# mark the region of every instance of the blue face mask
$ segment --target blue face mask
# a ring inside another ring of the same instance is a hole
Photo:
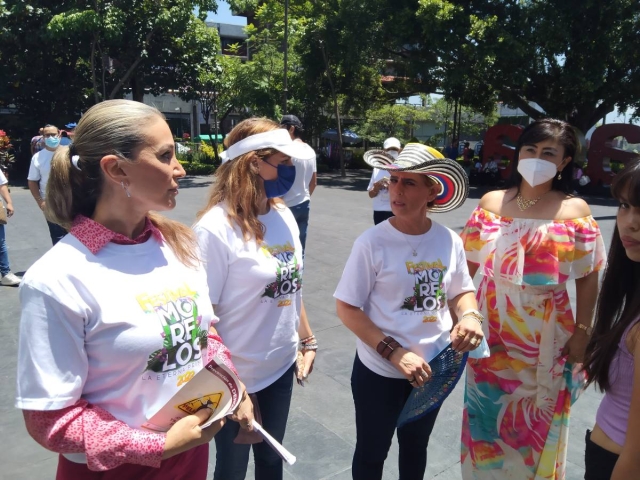
[[[264,161],[273,168],[277,168],[277,178],[273,180],[266,180],[263,178],[265,193],[267,198],[274,198],[281,197],[290,190],[294,182],[296,175],[296,170],[294,165],[279,165],[276,167],[265,160]]]
[[[60,138],[56,137],[46,137],[45,140],[45,145],[50,148],[54,148],[58,147],[60,142]]]

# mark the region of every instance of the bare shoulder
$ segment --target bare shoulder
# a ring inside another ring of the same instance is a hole
[[[566,196],[562,202],[562,206],[557,219],[562,220],[581,218],[591,215],[591,211],[589,206],[585,200],[581,198],[572,196]]]
[[[508,190],[495,190],[487,193],[482,197],[479,203],[479,207],[486,210],[499,215],[501,214],[502,207],[504,203],[505,197],[508,193]]]

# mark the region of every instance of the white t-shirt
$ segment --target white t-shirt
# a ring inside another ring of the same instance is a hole
[[[291,158],[296,170],[296,175],[295,180],[290,190],[282,197],[284,202],[289,208],[300,204],[306,201],[310,200],[311,196],[309,190],[309,186],[313,175],[317,170],[315,152],[312,148],[305,144],[310,151],[309,158],[303,159]]]
[[[45,198],[46,187],[48,180],[51,167],[51,161],[55,151],[52,151],[45,149],[38,151],[32,158],[27,179],[33,181],[39,182],[39,186],[40,194],[43,199]]]
[[[363,309],[364,313],[387,335],[394,337],[403,347],[415,353],[428,362],[450,343],[449,334],[452,327],[452,321],[447,302],[463,292],[475,291],[474,285],[469,275],[462,241],[459,236],[449,229],[435,222],[427,233],[417,236],[405,235],[398,231],[387,220],[365,231],[355,242],[334,296],[345,303]],[[395,367],[362,341],[357,338],[357,350],[360,360],[373,372],[388,378],[404,378]],[[413,248],[417,249],[417,256],[413,257]]]
[[[378,193],[376,197],[373,198],[373,211],[391,211],[389,192],[388,188],[381,188]],[[374,168],[367,191],[371,191],[374,187],[374,183],[384,178],[389,178],[390,174],[389,171],[376,168]]]
[[[8,184],[8,181],[6,177],[2,171],[0,169],[0,186],[3,185]]]
[[[225,344],[230,350],[234,364],[249,393],[260,391],[273,383],[294,363],[299,339],[298,332],[301,303],[301,287],[303,269],[302,252],[297,224],[290,210],[284,206],[272,208],[266,215],[258,216],[266,229],[264,243],[259,247],[254,240],[244,241],[240,228],[230,225],[224,205],[220,203],[206,213],[194,227],[207,273],[211,303],[216,305],[215,312],[220,321],[216,326]]]
[[[133,428],[138,428],[162,407],[191,375],[202,369],[209,324],[218,320],[213,315],[204,269],[191,269],[181,263],[168,246],[152,237],[144,244],[122,245],[110,243],[94,255],[73,235],[67,235],[34,264],[25,274],[20,289],[22,309],[19,343],[16,408],[31,410],[58,410],[73,405],[81,398],[104,409]],[[65,455],[76,463],[87,463],[84,454]]]

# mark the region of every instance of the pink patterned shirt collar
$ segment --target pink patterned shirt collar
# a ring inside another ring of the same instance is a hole
[[[111,242],[123,245],[131,245],[143,243],[153,236],[160,241],[163,241],[163,236],[156,226],[152,224],[148,216],[145,220],[145,225],[142,233],[134,239],[130,239],[124,235],[114,232],[101,224],[83,215],[77,215],[74,219],[70,233],[75,237],[95,255],[105,246]]]

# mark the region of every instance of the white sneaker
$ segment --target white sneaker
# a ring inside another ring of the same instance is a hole
[[[20,284],[21,280],[21,279],[14,274],[10,272],[9,273],[1,278],[0,283],[1,285],[6,286],[16,286]]]

